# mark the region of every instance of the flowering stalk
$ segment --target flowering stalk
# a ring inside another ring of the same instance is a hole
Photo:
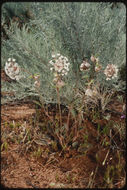
[[[52,123],[55,128],[56,125],[54,121],[50,115],[49,116],[48,112],[46,112],[44,105],[43,101],[44,103],[44,101],[42,97],[41,93],[39,89],[39,86],[34,83],[35,86],[41,100],[42,106],[43,106],[43,110],[45,114],[49,119]],[[62,147],[64,147],[63,140],[63,138],[58,134],[56,134],[57,138],[58,138],[60,143]],[[39,82],[40,85],[40,81],[38,80],[39,76],[36,76],[35,78],[34,76],[35,82],[37,82],[35,81]],[[60,111],[59,111],[61,114],[60,104],[60,97],[58,94],[59,99],[58,102],[59,102],[58,106],[59,104],[59,109]],[[59,88],[57,89],[58,91],[59,94]],[[62,123],[62,120],[59,121]],[[60,117],[61,119],[61,115],[60,113]],[[53,133],[52,135],[55,137]],[[61,126],[63,125],[61,124],[60,124]]]
[[[71,105],[69,108],[69,111],[67,119],[67,134],[68,136],[69,128],[69,124],[71,111]]]
[[[108,64],[104,71],[104,73],[106,76],[106,80],[110,80],[115,78],[116,76],[117,78],[118,70],[117,66],[113,65],[115,64]],[[92,63],[93,61],[94,71],[96,72],[92,73],[94,72],[91,73],[92,78],[94,77],[94,73],[97,72],[98,72],[102,69],[102,65],[100,64],[99,63],[99,59],[96,57],[92,55],[91,54],[91,58],[90,59]],[[97,95],[97,92],[93,91],[90,87],[93,81],[90,76],[89,82],[86,84],[88,84],[87,89],[85,93],[86,96],[94,97],[92,96]],[[84,61],[83,61],[80,66],[80,70],[82,71],[86,71],[86,70],[90,69],[91,65],[88,62]]]
[[[33,78],[35,80],[34,85],[36,89],[36,90],[38,93],[41,100],[42,106],[43,104],[43,109],[45,114],[52,122],[55,127],[55,124],[53,120],[46,111],[44,105],[43,101],[44,103],[40,90],[40,82],[39,77],[41,76],[37,75],[31,75],[32,74],[30,72],[25,69],[19,67],[18,63],[16,63],[16,60],[11,58],[9,58],[5,65],[5,73],[13,80],[19,81],[19,78],[20,80],[23,76],[20,75],[20,72],[21,70],[24,71],[29,74],[32,76],[30,77]]]
[[[44,102],[43,104],[44,101],[42,97],[41,93],[39,89],[39,87],[40,86],[36,85],[36,89],[38,93],[41,100],[43,110],[45,114],[49,119],[52,123],[55,128],[56,126],[56,125],[54,121],[50,115],[49,115],[44,106]],[[63,140],[57,133],[56,135],[59,140],[61,144],[61,146],[65,146],[63,144]],[[36,80],[34,77],[35,81],[36,83]],[[52,135],[55,137],[53,133]],[[34,82],[34,84],[35,84],[35,83]],[[60,105],[60,104],[59,103],[59,105]]]
[[[57,96],[58,100],[59,111],[60,121],[59,119],[60,125],[61,128],[62,126],[62,118],[60,104],[60,98],[59,89],[60,88],[56,87]]]
[[[60,127],[62,127],[62,118],[60,104],[60,88],[62,88],[65,84],[63,80],[62,79],[63,76],[64,78],[65,74],[66,76],[69,70],[69,67],[70,63],[68,62],[68,58],[63,56],[58,53],[56,54],[52,54],[52,60],[51,60],[48,62],[52,65],[51,66],[50,70],[53,71],[54,71],[54,77],[53,82],[54,82],[56,86],[56,90],[58,102],[59,110],[60,122],[59,120],[60,124]]]

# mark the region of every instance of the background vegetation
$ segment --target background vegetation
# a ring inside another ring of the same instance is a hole
[[[65,104],[67,103],[66,97],[70,97],[71,100],[75,95],[75,89],[85,89],[86,79],[82,79],[82,74],[79,67],[85,57],[91,65],[90,57],[92,54],[98,57],[103,69],[109,64],[116,64],[119,68],[125,68],[126,32],[125,24],[126,16],[126,9],[124,4],[120,3],[78,3],[74,2],[58,3],[40,3],[35,2],[29,3],[22,2],[20,3],[4,3],[2,7],[2,55],[1,60],[3,69],[8,58],[15,58],[20,67],[21,67],[33,74],[40,74],[40,78],[41,82],[40,91],[44,98],[45,102],[56,102],[56,92],[52,82],[53,76],[49,69],[50,67],[49,62],[51,59],[51,54],[54,52],[59,53],[68,58],[71,65],[70,71],[65,80],[66,84],[62,89],[60,94],[62,103]],[[13,81],[10,83],[6,82],[2,83],[2,91],[13,91],[16,96],[6,96],[1,102],[5,102],[17,99],[22,99],[28,96],[38,96],[38,94],[33,87],[33,82],[29,74],[24,72],[26,78],[21,80],[18,82]],[[122,74],[115,80],[106,82],[103,72],[97,75],[97,80],[105,86],[112,88],[113,84],[117,90],[125,90],[125,73],[123,78],[124,69],[123,69]]]

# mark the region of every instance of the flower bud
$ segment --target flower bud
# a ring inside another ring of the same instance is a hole
[[[90,65],[88,62],[84,61],[83,62],[80,66],[80,69],[81,71],[89,69]]]
[[[92,62],[96,62],[96,58],[92,55],[90,59],[91,59]]]

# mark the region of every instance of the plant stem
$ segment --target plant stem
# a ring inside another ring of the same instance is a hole
[[[39,88],[36,88],[37,91],[39,95],[42,105],[43,110],[46,116],[50,119],[54,126],[55,128],[55,123],[52,118],[48,113],[49,112],[46,112],[44,104],[44,101],[40,92]]]
[[[58,87],[56,88],[58,101],[59,110],[59,114],[60,118],[59,117],[60,127],[62,127],[62,119],[61,112],[60,103],[60,99],[59,88]]]
[[[67,134],[68,136],[69,128],[69,123],[70,119],[71,107],[69,107],[69,111],[67,119]]]

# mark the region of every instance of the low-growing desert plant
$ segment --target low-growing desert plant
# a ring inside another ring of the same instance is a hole
[[[11,82],[2,82],[2,90],[9,91],[9,90],[13,91],[14,95],[13,97],[7,96],[6,98],[2,99],[4,102],[12,100],[22,99],[26,97],[32,97],[40,107],[43,114],[42,115],[37,112],[34,125],[37,126],[41,117],[45,120],[44,124],[41,120],[41,130],[52,137],[64,151],[68,150],[78,135],[84,117],[84,113],[89,116],[94,111],[94,119],[99,119],[110,109],[109,104],[112,100],[112,96],[115,91],[114,85],[118,82],[118,76],[119,66],[125,62],[125,34],[125,8],[122,3],[119,6],[119,12],[111,10],[110,4],[100,3],[50,3],[34,3],[31,9],[34,15],[34,18],[29,20],[29,23],[25,24],[20,28],[17,24],[10,19],[9,28],[5,27],[4,28],[9,39],[2,39],[2,68],[4,69],[5,73],[11,80]],[[58,109],[55,114],[48,112],[48,105],[56,103]],[[23,141],[31,139],[29,131],[25,131],[25,137],[23,134]],[[66,108],[67,111],[64,118],[62,106]],[[105,126],[103,133],[107,134],[107,128]],[[3,15],[3,24],[4,22],[4,13]],[[121,51],[117,50],[121,47]]]
[[[78,95],[76,95],[78,99],[78,105],[74,98],[71,102],[68,100],[69,104],[65,104],[68,111],[66,117],[67,115],[67,120],[63,123],[62,113],[61,106],[61,99],[60,94],[62,89],[65,85],[64,79],[68,73],[70,63],[68,62],[68,58],[59,54],[60,53],[54,54],[53,52],[52,56],[52,60],[48,61],[52,68],[48,68],[53,72],[54,77],[52,82],[50,82],[56,91],[58,108],[59,115],[58,116],[56,115],[54,119],[53,119],[47,111],[46,104],[44,103],[46,103],[40,89],[41,82],[39,74],[30,75],[30,72],[21,68],[18,64],[14,58],[9,58],[7,62],[6,61],[5,70],[6,74],[13,80],[23,86],[24,86],[22,79],[26,78],[31,78],[31,81],[33,81],[33,87],[32,87],[35,93],[38,94],[39,100],[40,101],[36,104],[39,104],[45,115],[49,120],[50,122],[49,127],[53,129],[49,131],[50,135],[54,136],[54,138],[57,138],[58,142],[64,151],[68,148],[68,145],[72,140],[69,134],[73,134],[73,140],[78,134],[79,128],[82,122],[83,118],[84,104],[90,111],[90,109],[95,110],[95,113],[99,113],[98,118],[102,113],[103,115],[108,108],[108,105],[111,101],[112,93],[108,94],[110,93],[107,91],[103,91],[105,90],[104,86],[103,88],[99,85],[96,83],[94,83],[94,79],[87,77],[88,83],[85,85],[86,89],[85,94],[81,95],[78,91]],[[107,80],[111,80],[111,78],[117,77],[117,73],[118,69],[112,65],[108,65],[104,71],[105,76],[106,74]],[[84,61],[80,66],[80,70],[84,72],[91,70],[89,69],[93,70],[93,68],[90,68],[90,64],[88,62]],[[101,67],[99,66],[98,59],[92,55],[91,58],[95,65],[94,70],[96,66],[98,68],[97,72],[100,71]],[[71,127],[70,129],[70,121],[73,122],[73,128]],[[73,113],[73,121],[71,121],[71,113]],[[76,109],[77,114],[74,114],[74,109]],[[27,75],[22,75],[25,71]],[[26,134],[24,138],[26,138],[27,134]]]

